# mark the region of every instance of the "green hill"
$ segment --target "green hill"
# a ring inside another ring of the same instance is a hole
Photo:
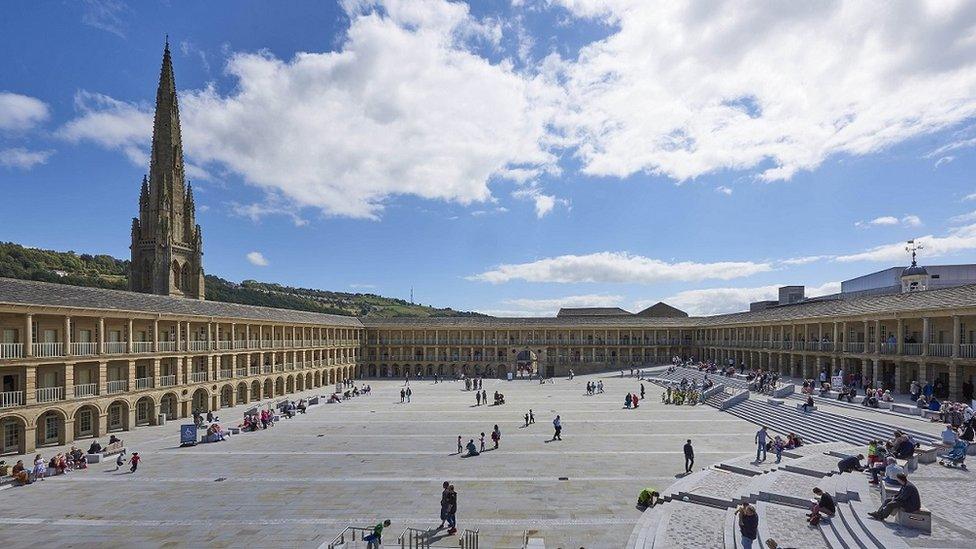
[[[246,280],[238,284],[212,275],[206,275],[206,300],[366,317],[424,317],[475,316],[479,313],[456,311],[450,308],[438,308],[409,303],[405,300],[385,297],[374,294],[339,292],[285,286],[277,284]],[[129,262],[106,255],[94,255],[27,248],[17,244],[0,242],[0,277],[34,280],[73,285],[123,290],[128,288],[128,274]]]

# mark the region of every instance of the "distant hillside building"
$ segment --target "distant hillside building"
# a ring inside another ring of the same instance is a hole
[[[617,307],[587,307],[583,308],[560,308],[556,317],[607,317],[632,316],[632,313]]]
[[[200,227],[195,220],[195,206],[191,187],[186,183],[185,178],[177,95],[171,57],[167,42],[164,52],[156,100],[149,176],[143,178],[139,204],[139,217],[132,220],[131,241],[130,289],[138,292],[199,299],[204,299],[204,272],[202,264],[202,235]]]
[[[635,316],[649,318],[681,318],[690,316],[685,312],[663,302],[659,302],[635,314]]]

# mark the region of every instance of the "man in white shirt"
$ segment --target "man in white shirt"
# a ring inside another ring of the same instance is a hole
[[[950,447],[954,445],[958,439],[957,434],[952,428],[951,426],[947,424],[944,431],[942,433],[942,443]]]

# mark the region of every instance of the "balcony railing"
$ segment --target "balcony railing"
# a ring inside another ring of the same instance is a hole
[[[33,352],[35,357],[46,357],[63,356],[63,343],[59,342],[50,342],[46,343],[33,343]]]
[[[205,340],[192,340],[188,342],[188,349],[191,351],[201,351],[210,350],[210,342]]]
[[[36,401],[39,403],[53,402],[63,400],[64,396],[64,387],[45,387],[36,389]]]
[[[928,352],[930,356],[945,357],[951,357],[953,345],[950,343],[930,343],[928,348]]]
[[[153,352],[154,343],[150,341],[133,341],[132,343],[133,353],[146,353]]]
[[[17,406],[22,406],[24,403],[24,391],[7,391],[5,392],[0,392],[0,408],[5,408]]]
[[[23,343],[0,343],[0,359],[19,358],[23,356]]]
[[[175,341],[159,341],[159,352],[172,352],[177,350],[177,346]]]
[[[892,355],[897,353],[897,343],[880,343],[879,348],[880,354]]]
[[[216,348],[220,350],[228,350],[232,348],[233,341],[227,340],[218,340],[216,343]]]
[[[98,344],[94,342],[73,342],[71,345],[71,351],[74,356],[88,356],[97,354],[98,350]]]
[[[176,375],[169,375],[167,376],[160,376],[160,387],[176,386]]]
[[[262,372],[265,374],[271,373],[273,370],[273,366],[269,364],[266,364],[262,366]]]
[[[247,371],[248,371],[246,367],[236,368],[236,376],[239,377],[245,377],[248,375]]]
[[[109,394],[124,392],[128,390],[128,380],[117,380],[113,381],[108,381],[106,385],[106,393]]]
[[[105,353],[110,354],[123,354],[127,352],[127,344],[124,342],[106,342],[104,345]]]
[[[250,371],[250,375],[256,375],[260,374],[261,368],[260,366],[250,366],[249,371]]]
[[[208,371],[199,371],[197,372],[192,372],[190,375],[192,382],[203,382],[208,381]]]
[[[136,384],[136,390],[146,389],[150,389],[154,387],[154,378],[150,377],[144,378],[138,378],[135,380]]]
[[[903,343],[903,354],[908,355],[917,356],[922,354],[923,344],[919,343]]]
[[[229,369],[222,369],[220,370],[219,371],[219,379],[228,379],[233,377],[233,370]]]
[[[74,385],[74,398],[82,398],[93,397],[98,395],[98,383],[90,383],[86,384]]]
[[[862,342],[848,342],[844,344],[845,352],[858,353],[863,353],[866,345]]]

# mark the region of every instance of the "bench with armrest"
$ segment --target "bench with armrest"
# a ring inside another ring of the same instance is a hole
[[[893,412],[910,415],[920,416],[920,410],[917,405],[911,404],[896,403],[892,402],[890,409]]]

